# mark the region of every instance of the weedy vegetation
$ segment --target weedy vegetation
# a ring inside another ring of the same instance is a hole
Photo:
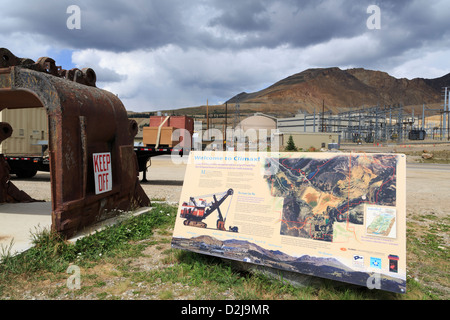
[[[109,300],[120,299],[142,299],[165,300],[181,299],[224,300],[350,300],[381,299],[386,300],[409,299],[449,299],[448,240],[449,218],[439,221],[430,216],[418,217],[408,223],[408,270],[407,293],[402,295],[324,280],[320,284],[300,287],[278,278],[269,277],[261,273],[245,271],[226,260],[171,248],[171,237],[177,208],[166,204],[155,204],[150,212],[137,216],[125,215],[119,223],[81,239],[74,243],[66,241],[58,235],[47,230],[37,230],[31,234],[35,246],[19,255],[12,254],[11,246],[0,249],[0,299],[9,300],[45,299],[50,300],[71,299]],[[80,288],[72,289],[66,284],[71,275],[66,272],[71,264],[80,267]],[[423,221],[428,221],[429,227],[424,226]]]

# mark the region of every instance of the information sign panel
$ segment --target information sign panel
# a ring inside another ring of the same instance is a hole
[[[400,293],[406,293],[406,161],[404,155],[392,154],[335,153],[191,152],[186,171],[172,242],[173,247],[234,260],[242,261],[389,291]]]

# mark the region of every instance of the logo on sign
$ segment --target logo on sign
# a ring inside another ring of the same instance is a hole
[[[390,255],[388,256],[389,260],[389,271],[391,272],[398,273],[398,265],[399,257],[395,255]]]
[[[364,266],[364,256],[360,255],[353,255],[353,266],[363,268]]]
[[[95,187],[95,194],[99,194],[111,191],[112,189],[112,182],[111,159],[111,153],[100,153],[98,154],[93,154],[94,173]]]
[[[370,260],[370,267],[378,269],[381,269],[381,258],[379,258],[371,257]]]

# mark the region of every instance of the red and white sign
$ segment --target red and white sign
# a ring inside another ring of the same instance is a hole
[[[99,153],[97,154],[93,154],[94,173],[95,185],[95,194],[101,194],[112,190],[112,181],[111,158],[111,153]]]

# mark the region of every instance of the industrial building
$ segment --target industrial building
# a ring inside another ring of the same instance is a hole
[[[294,144],[298,151],[308,151],[324,149],[339,149],[340,145],[340,133],[302,132],[277,132],[273,137],[279,141],[274,141],[274,143],[285,148],[287,145],[289,138],[292,137]]]
[[[431,107],[423,104],[422,108],[405,107],[401,104],[354,108],[336,114],[325,110],[325,105],[311,113],[299,113],[291,117],[279,118],[274,115],[265,114],[258,112],[253,115],[241,120],[240,108],[239,103],[235,103],[234,110],[226,105],[225,118],[215,117],[211,123],[206,111],[206,121],[197,121],[193,136],[193,146],[196,150],[203,149],[208,146],[215,150],[222,150],[222,142],[226,142],[225,149],[246,150],[282,150],[291,135],[297,147],[307,151],[312,147],[316,149],[327,148],[339,148],[341,143],[376,143],[381,142],[402,143],[412,140],[425,140],[446,141],[450,140],[450,91],[446,86],[443,90],[443,104],[441,108]]]

